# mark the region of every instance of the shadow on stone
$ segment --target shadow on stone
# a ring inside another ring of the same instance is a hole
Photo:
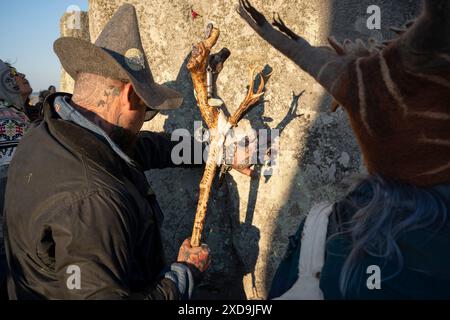
[[[193,295],[193,300],[217,300],[246,299],[242,279],[246,269],[237,255],[233,243],[233,224],[232,219],[239,211],[235,208],[230,208],[230,197],[239,197],[236,188],[230,193],[229,184],[236,184],[232,177],[228,175],[227,182],[219,186],[218,180],[214,181],[202,238],[202,242],[208,244],[211,250],[211,256],[212,262],[201,282],[197,285]],[[165,194],[161,196],[166,204],[168,210],[162,209],[168,213],[163,226],[163,238],[169,261],[175,260],[177,251],[183,240],[191,235],[199,192],[199,185],[203,171],[201,167],[193,169],[170,169],[160,170],[157,178],[172,179],[172,185],[151,178],[153,172],[149,173],[150,179],[154,184],[171,190],[160,190]],[[164,132],[170,133],[179,128],[188,129],[193,136],[194,121],[201,121],[201,116],[196,103],[190,74],[186,67],[191,54],[185,58],[175,81],[165,83],[165,85],[181,92],[185,98],[182,105],[178,110],[165,111],[161,113],[167,116],[164,123]],[[258,257],[258,249],[259,231],[253,227],[249,233],[256,239],[255,256]],[[179,199],[189,199],[187,204],[175,204],[177,192],[181,192]],[[185,205],[186,207],[179,209],[188,213],[181,216],[176,212],[176,208]]]
[[[249,192],[247,198],[247,205],[244,223],[240,223],[239,215],[233,218],[234,233],[234,245],[239,257],[240,257],[244,268],[244,274],[251,276],[252,292],[247,292],[248,299],[256,300],[265,298],[257,291],[255,272],[255,267],[258,259],[260,234],[259,229],[253,226],[253,221],[262,173],[261,167],[257,166],[250,182]],[[265,130],[270,133],[271,128],[268,123],[274,121],[270,118],[264,117],[265,109],[265,104],[264,102],[249,114],[251,121],[252,128],[257,131],[261,130]],[[280,135],[291,121],[303,115],[297,113],[300,98],[305,91],[298,94],[292,93],[292,100],[289,109],[285,116],[274,129],[279,130]],[[228,184],[230,189],[230,196],[232,200],[230,206],[233,207],[233,212],[240,213],[238,192],[236,184],[230,175],[229,178]],[[263,73],[266,74],[270,73],[273,69],[266,64]],[[264,177],[266,182],[270,179],[270,175]],[[255,86],[259,85],[258,81]]]

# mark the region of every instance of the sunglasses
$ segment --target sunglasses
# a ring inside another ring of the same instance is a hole
[[[10,67],[10,73],[11,77],[14,77],[19,75],[17,71],[14,67]]]
[[[147,108],[144,121],[148,121],[154,118],[159,112],[159,110],[151,109],[152,108]]]
[[[14,67],[10,67],[10,76],[13,78],[17,76],[22,77],[20,78],[25,78],[25,75],[21,73],[18,72]]]

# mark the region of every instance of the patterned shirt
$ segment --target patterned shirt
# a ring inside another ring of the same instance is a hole
[[[11,105],[4,101],[0,100],[0,178],[6,177],[6,170],[11,161],[17,146],[20,140],[25,133],[30,123],[30,122],[26,115]]]
[[[20,140],[29,126],[30,122],[26,115],[17,109],[12,105],[0,99],[0,193],[2,193],[0,196],[0,285],[3,280],[5,267],[6,263],[3,242],[3,213],[4,197],[3,193],[5,192],[6,184],[7,170]]]

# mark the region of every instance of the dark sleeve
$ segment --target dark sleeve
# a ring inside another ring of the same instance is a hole
[[[204,146],[189,135],[181,136],[174,136],[175,141],[171,141],[171,137],[167,134],[155,133],[147,131],[141,131],[138,137],[136,146],[133,155],[134,160],[140,165],[143,170],[160,169],[171,167],[200,167],[204,165],[203,158],[203,154]]]
[[[30,121],[31,122],[35,122],[35,121],[40,119],[40,112],[41,108],[38,104],[34,106],[28,103],[25,103],[24,106],[24,112]]]
[[[143,292],[133,294],[128,298],[135,300],[180,300],[180,294],[176,285],[174,282],[166,278],[162,278],[161,280],[157,282],[154,286],[147,290]]]
[[[304,219],[300,225],[295,235],[289,237],[289,241],[286,253],[279,266],[274,276],[268,296],[268,299],[273,299],[279,297],[289,290],[294,284],[298,278],[298,266],[300,257],[301,243],[301,235],[303,231],[304,225],[306,219]]]
[[[178,299],[179,294],[175,285],[166,279],[159,278],[153,283],[143,284],[147,289],[143,292],[136,293],[131,291],[131,279],[140,278],[132,264],[135,249],[136,225],[140,222],[135,220],[136,215],[128,211],[133,207],[117,194],[106,192],[94,192],[70,205],[58,215],[52,231],[53,240],[55,244],[55,270],[59,283],[59,287],[62,291],[62,296],[67,299]]]

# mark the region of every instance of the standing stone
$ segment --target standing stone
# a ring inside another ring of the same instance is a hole
[[[71,12],[67,12],[60,18],[60,33],[61,37],[73,37],[80,38],[85,40],[90,41],[89,24],[89,17],[87,12],[77,11],[71,11],[69,6],[68,10]],[[72,93],[74,86],[74,81],[66,71],[62,68],[61,72],[60,91],[65,92]]]
[[[335,113],[329,111],[330,98],[314,80],[255,34],[235,12],[237,1],[165,0],[89,0],[90,35],[93,42],[118,6],[126,2],[136,6],[143,43],[155,80],[178,90],[185,96],[181,109],[162,113],[144,126],[146,130],[172,132],[178,128],[187,128],[192,134],[195,120],[201,120],[193,94],[192,83],[185,65],[193,44],[201,40],[206,24],[211,21],[222,31],[216,50],[227,47],[232,53],[219,78],[218,93],[225,102],[229,111],[233,112],[245,96],[248,82],[248,68],[256,65],[274,71],[267,87],[266,102],[247,116],[254,129],[277,129],[281,132],[278,166],[273,176],[264,176],[259,168],[256,176],[251,179],[232,171],[222,186],[215,186],[209,208],[203,239],[212,249],[213,259],[211,268],[197,291],[197,298],[238,298],[259,299],[266,298],[275,271],[286,250],[288,238],[296,229],[313,204],[324,200],[333,201],[343,194],[342,181],[361,170],[361,156],[348,123],[347,115],[341,110]],[[310,1],[298,0],[253,0],[252,4],[270,18],[273,12],[278,12],[287,25],[314,45],[326,45],[326,37],[333,34],[338,39],[373,36],[381,40],[394,36],[387,27],[402,24],[417,13],[418,0],[389,1],[385,0]],[[202,169],[178,169],[148,171],[148,176],[166,216],[163,231],[168,261],[173,261],[183,239],[190,236],[198,197],[198,185],[201,179]],[[380,6],[382,14],[381,30],[368,30],[365,23],[368,18],[367,7],[374,4]],[[193,20],[191,9],[200,15]]]

